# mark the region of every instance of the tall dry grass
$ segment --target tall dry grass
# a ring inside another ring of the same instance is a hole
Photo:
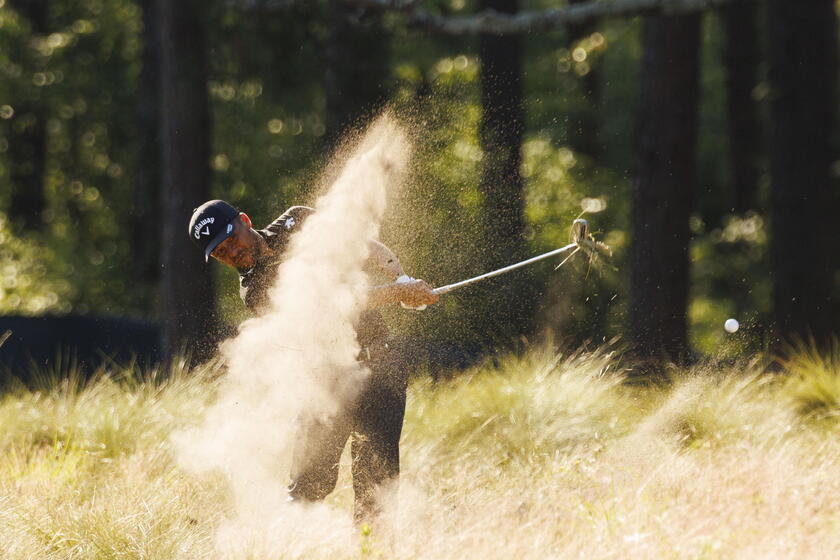
[[[221,475],[192,475],[178,468],[170,435],[198,424],[218,387],[214,368],[147,374],[138,381],[136,372],[103,373],[90,383],[54,382],[37,391],[15,388],[0,400],[0,558],[41,558],[482,558],[835,558],[840,545],[840,353],[801,352],[787,362],[787,374],[764,374],[750,362],[723,370],[709,365],[678,373],[668,387],[640,387],[623,384],[621,359],[606,351],[559,356],[538,348],[528,354],[477,367],[445,383],[418,378],[411,386],[402,448],[403,474],[399,491],[384,498],[389,505],[383,518],[368,529],[351,526],[352,490],[346,464],[336,492],[320,507],[291,510],[268,535],[255,535],[220,547],[219,529],[232,515],[232,498]]]

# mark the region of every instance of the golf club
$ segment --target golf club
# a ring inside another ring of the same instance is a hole
[[[448,293],[456,289],[490,278],[503,274],[573,249],[576,249],[554,269],[556,269],[566,263],[577,251],[582,249],[588,253],[594,249],[588,246],[587,241],[591,243],[588,220],[583,219],[575,219],[572,225],[570,235],[571,243],[565,246],[499,269],[471,278],[436,288],[432,292],[440,295]]]
[[[519,262],[467,279],[433,289],[433,293],[440,295],[446,294],[458,289],[529,265],[574,249],[555,269],[559,268],[571,259],[578,251],[582,251],[594,259],[599,251],[610,254],[609,248],[602,243],[595,241],[590,233],[589,224],[587,220],[579,218],[573,221],[570,232],[570,243],[565,246]],[[427,306],[412,307],[402,303],[403,307],[408,309],[423,310]],[[407,276],[405,281],[411,280]]]

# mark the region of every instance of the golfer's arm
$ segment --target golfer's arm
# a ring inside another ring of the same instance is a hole
[[[369,287],[367,307],[373,308],[388,304],[405,303],[412,306],[416,306],[433,304],[438,300],[438,296],[432,293],[431,288],[428,284],[422,281],[413,280],[407,283],[392,283]],[[377,273],[391,280],[395,281],[405,273],[396,256],[389,248],[377,241],[370,241],[371,253],[366,266],[369,273]]]
[[[376,240],[369,241],[370,253],[366,266],[367,272],[373,276],[383,276],[392,281],[405,274],[397,257],[388,247]],[[385,284],[369,288],[367,306],[373,308],[388,304],[396,304],[400,302],[400,286],[395,284]]]
[[[375,240],[369,241],[370,251],[370,255],[367,262],[366,267],[369,273],[375,274],[381,274],[392,281],[405,274],[401,265],[395,254],[385,245]],[[394,303],[390,301],[386,303]]]
[[[396,304],[400,303],[400,297],[402,293],[400,284],[386,284],[385,285],[373,286],[368,289],[368,298],[366,306],[369,308],[374,308],[389,304]]]

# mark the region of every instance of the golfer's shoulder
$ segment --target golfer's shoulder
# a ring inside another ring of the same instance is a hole
[[[289,232],[293,231],[303,223],[307,217],[314,213],[314,209],[306,206],[292,206],[285,211],[265,228],[266,231],[275,234]]]

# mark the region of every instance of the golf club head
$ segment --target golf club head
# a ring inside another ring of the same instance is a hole
[[[570,236],[570,240],[575,243],[578,244],[589,237],[589,225],[587,220],[580,218],[574,220],[571,229]]]

